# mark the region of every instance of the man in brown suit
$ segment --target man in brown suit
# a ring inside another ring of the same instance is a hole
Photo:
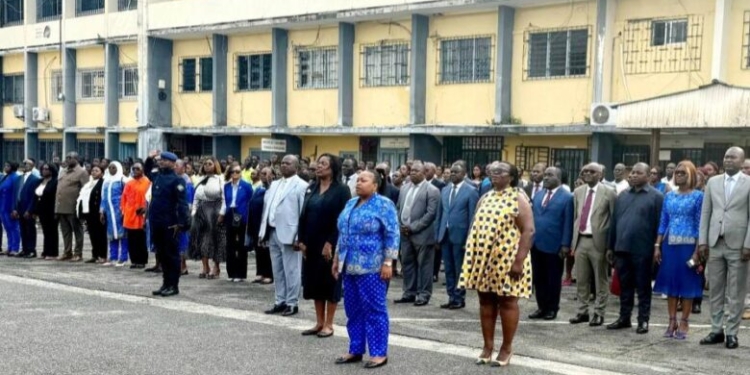
[[[617,196],[614,190],[600,183],[603,171],[602,166],[596,163],[590,163],[584,167],[581,173],[585,184],[574,190],[574,217],[573,238],[571,247],[575,257],[578,299],[580,303],[577,316],[569,320],[571,324],[576,324],[588,322],[590,326],[598,326],[602,325],[609,293],[607,271],[613,255],[607,248],[609,229]],[[593,318],[589,320],[589,308],[592,282],[595,286],[596,295]]]
[[[76,214],[76,203],[81,189],[89,180],[89,176],[85,169],[79,165],[78,154],[75,152],[69,152],[63,164],[66,168],[60,171],[56,193],[55,213],[58,217],[64,242],[64,253],[57,259],[62,261],[69,260],[73,262],[80,262],[82,259],[83,243],[83,228]],[[72,236],[75,235],[75,251],[73,254],[72,243]]]

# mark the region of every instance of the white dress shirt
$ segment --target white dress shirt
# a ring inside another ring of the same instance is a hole
[[[622,192],[628,190],[630,187],[629,182],[625,179],[624,179],[619,182],[616,183],[616,192],[618,195]]]
[[[597,191],[600,185],[598,182],[597,185],[592,188],[590,187],[587,189],[584,195],[584,199],[583,203],[584,205],[590,191],[593,190],[593,192],[591,195],[591,204],[587,219],[586,220],[586,230],[579,233],[586,235],[592,235],[593,233],[591,227],[591,219],[594,208],[594,204],[596,197]]]

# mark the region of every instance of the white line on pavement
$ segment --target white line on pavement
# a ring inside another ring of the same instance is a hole
[[[230,308],[220,307],[175,299],[157,299],[111,292],[88,289],[46,281],[9,275],[0,274],[0,281],[38,287],[89,296],[111,299],[130,303],[147,305],[180,312],[207,315],[301,331],[310,327],[313,322],[297,319],[291,319],[249,311]],[[446,343],[391,334],[389,340],[391,345],[443,354],[458,356],[473,360],[477,356],[478,349]],[[615,372],[548,360],[533,358],[514,354],[513,364],[528,368],[549,371],[564,375],[625,375],[625,373]],[[670,369],[645,365],[641,365],[645,369],[662,373],[671,373]],[[335,326],[338,337],[347,337],[345,327]],[[472,363],[467,360],[467,368]],[[404,319],[392,319],[397,322]]]
[[[396,323],[441,323],[445,322],[462,323],[479,323],[479,319],[460,319],[438,318],[391,318],[390,321]],[[546,321],[542,320],[536,321],[525,321],[521,320],[519,324],[538,325],[571,325],[569,322],[556,320],[554,321]],[[711,328],[711,325],[703,324],[691,324],[689,328],[698,328],[707,329]],[[649,327],[665,327],[668,325],[661,323],[650,323]],[[741,326],[740,329],[750,329],[750,327]]]

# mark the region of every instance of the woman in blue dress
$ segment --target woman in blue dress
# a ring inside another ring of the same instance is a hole
[[[127,238],[124,238],[125,231],[123,224],[123,218],[121,206],[121,200],[126,180],[123,173],[123,167],[119,162],[114,161],[109,164],[108,173],[105,173],[100,210],[101,220],[106,224],[107,234],[110,250],[109,261],[103,264],[103,266],[110,266],[115,265],[122,268],[128,260],[128,245]]]
[[[381,367],[387,363],[387,354],[389,327],[389,320],[386,302],[387,284],[392,275],[392,261],[397,259],[400,242],[399,227],[395,205],[381,193],[385,190],[385,176],[378,172],[364,171],[359,174],[356,186],[357,197],[348,201],[338,220],[338,243],[332,269],[335,278],[343,277],[344,304],[347,317],[347,329],[350,341],[348,354],[336,359],[335,364],[357,363],[362,361],[365,348],[369,349],[370,360],[365,364],[365,368]]]
[[[689,326],[689,317],[694,298],[702,296],[703,291],[701,274],[702,269],[699,264],[696,248],[699,231],[703,197],[703,192],[695,189],[697,182],[697,168],[689,161],[682,161],[676,168],[674,174],[674,182],[678,189],[667,194],[664,200],[657,240],[655,246],[654,261],[661,264],[654,288],[654,292],[666,294],[668,298],[669,325],[663,337],[686,340]],[[679,325],[676,319],[678,300],[682,299],[683,309]]]
[[[5,229],[8,240],[7,247],[7,255],[14,256],[19,253],[21,237],[20,234],[20,226],[17,215],[14,217],[12,213],[16,208],[16,200],[20,188],[21,176],[17,175],[18,163],[14,162],[6,162],[4,165],[4,174],[0,179],[0,219],[2,222],[2,227]]]

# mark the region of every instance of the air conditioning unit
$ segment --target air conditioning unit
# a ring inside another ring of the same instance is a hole
[[[615,104],[611,103],[595,103],[591,105],[590,118],[590,123],[593,125],[603,125],[612,126],[616,125],[617,121],[617,109]]]
[[[20,104],[15,104],[17,105],[13,105],[13,113],[15,117],[21,119],[25,117],[24,110],[24,105]]]
[[[34,107],[32,110],[32,117],[33,121],[38,122],[45,122],[49,121],[49,113],[48,109],[39,107]]]

